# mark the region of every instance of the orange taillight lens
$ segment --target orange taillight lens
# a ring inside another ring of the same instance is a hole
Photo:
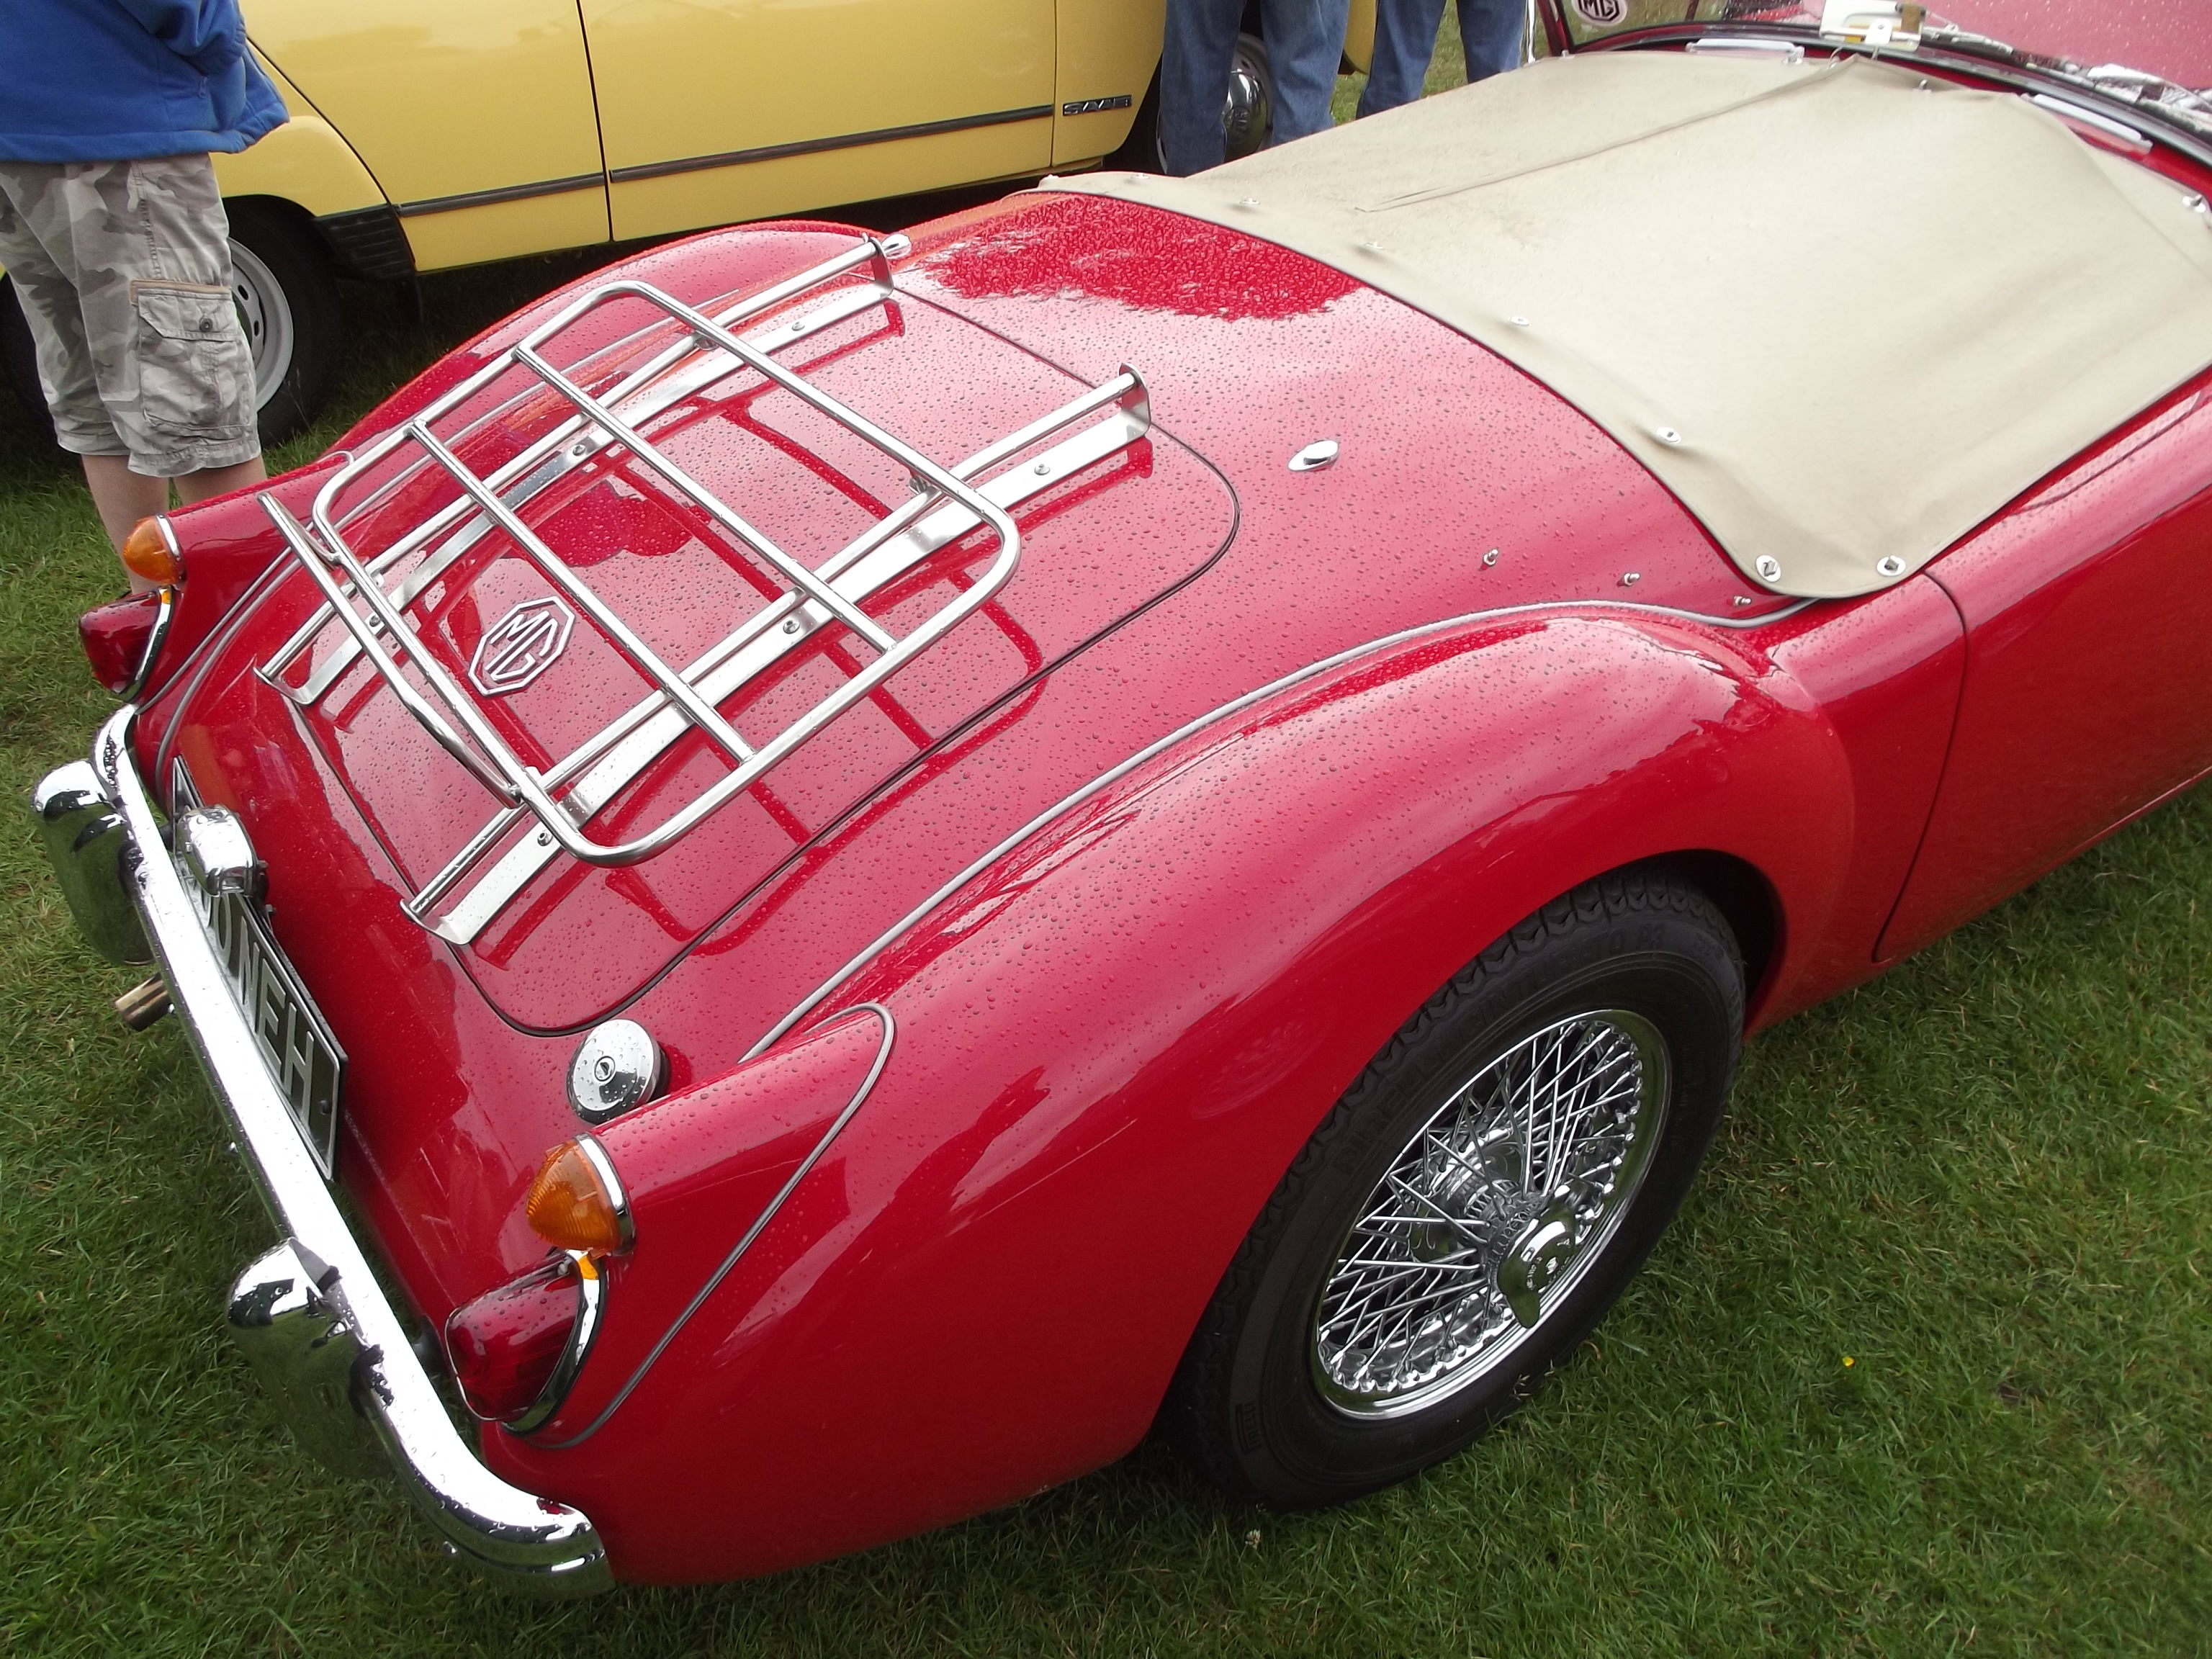
[[[159,586],[174,586],[184,577],[181,560],[159,516],[141,519],[126,538],[121,552],[122,562],[131,573]]]
[[[625,1248],[632,1240],[628,1206],[611,1162],[595,1139],[585,1135],[557,1146],[548,1153],[529,1191],[526,1209],[528,1224],[539,1237],[564,1249],[580,1251],[609,1251]]]

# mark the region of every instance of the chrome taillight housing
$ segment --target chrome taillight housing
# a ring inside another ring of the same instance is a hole
[[[121,599],[84,613],[79,623],[80,638],[96,680],[108,690],[126,699],[135,696],[145,684],[161,652],[173,613],[176,597],[174,590],[166,587]]]
[[[445,1346],[464,1401],[477,1417],[526,1434],[547,1421],[566,1395],[596,1335],[605,1291],[600,1265],[582,1252],[561,1252],[538,1267],[454,1310],[445,1327]]]

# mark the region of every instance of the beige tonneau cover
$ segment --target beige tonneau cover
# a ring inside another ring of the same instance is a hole
[[[2134,161],[2093,146],[2022,96],[1970,91],[1885,62],[1614,52],[1555,59],[1181,180],[1115,173],[1048,182],[1046,188],[1112,195],[1237,228],[1320,259],[1442,320],[1518,365],[1620,439],[1697,515],[1747,576],[1784,594],[1839,597],[1879,588],[1909,574],[2058,465],[2212,362],[2212,223],[2200,199]]]

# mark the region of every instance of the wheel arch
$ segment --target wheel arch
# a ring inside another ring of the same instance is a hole
[[[341,133],[264,58],[287,105],[289,118],[246,150],[213,157],[218,184],[226,198],[271,197],[291,203],[311,218],[387,205],[387,198],[362,160]]]
[[[1713,901],[1730,928],[1743,963],[1747,1023],[1754,1018],[1782,951],[1784,917],[1783,902],[1773,884],[1754,863],[1739,854],[1703,848],[1691,848],[1651,857],[1599,875],[1602,876],[1643,869],[1659,869],[1676,873]]]
[[[1772,980],[1788,931],[1818,927],[1826,871],[1850,831],[1849,779],[1828,722],[1787,680],[1704,631],[1623,615],[1494,616],[1380,643],[1195,730],[1034,830],[859,967],[818,1004],[823,1019],[868,1001],[893,1012],[899,1037],[873,1093],[615,1425],[627,1452],[619,1481],[592,1447],[574,1452],[613,1536],[722,1488],[731,1468],[788,1462],[826,1492],[860,1487],[899,1496],[866,1517],[824,1509],[714,1542],[714,1571],[769,1571],[1010,1501],[1122,1455],[1146,1434],[1224,1267],[1316,1126],[1413,1012],[1507,928],[1595,875],[1657,860],[1695,875]]]

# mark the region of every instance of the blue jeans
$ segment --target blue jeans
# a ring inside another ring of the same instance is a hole
[[[1413,101],[1420,95],[1442,18],[1444,0],[1377,0],[1376,33],[1370,78],[1357,112],[1363,118]],[[1519,66],[1525,15],[1523,0],[1457,0],[1459,23],[1470,83]]]
[[[1170,174],[1184,176],[1221,163],[1224,155],[1223,122],[1231,61],[1244,0],[1169,0],[1161,72],[1160,131],[1164,162]],[[1284,143],[1327,129],[1334,124],[1330,106],[1348,20],[1349,0],[1262,0],[1262,35],[1275,85],[1272,143]]]

